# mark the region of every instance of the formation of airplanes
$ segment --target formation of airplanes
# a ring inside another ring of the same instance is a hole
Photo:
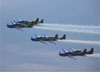
[[[31,28],[36,25],[40,23],[44,23],[44,21],[42,18],[40,22],[39,19],[39,17],[38,19],[37,17],[35,21],[27,21],[19,19],[17,19],[9,22],[11,23],[7,24],[7,27],[10,28],[15,28],[19,30],[22,30],[22,28]],[[75,58],[75,56],[85,56],[87,54],[93,54],[94,52],[94,48],[90,48],[92,49],[89,51],[87,51],[87,49],[82,50],[84,51],[79,50],[71,49],[71,51],[66,50],[62,48],[63,53],[59,52],[59,55],[63,57],[67,57],[66,56],[71,58]],[[61,37],[59,38],[57,33],[54,37],[51,37],[44,34],[42,35],[44,36],[40,36],[36,34],[34,34],[35,36],[35,38],[31,37],[31,40],[35,42],[41,42],[47,44],[47,42],[50,42],[55,44],[55,41],[60,40],[66,40],[66,34],[65,34]]]
[[[39,23],[41,23],[45,22],[44,21],[42,18],[40,22],[39,22],[39,18],[35,18],[37,19],[34,21],[29,22],[31,21],[24,21],[26,20],[17,19],[9,22],[11,23],[7,24],[7,27],[10,28],[15,28],[21,30],[23,29],[21,28],[31,28],[35,25]]]

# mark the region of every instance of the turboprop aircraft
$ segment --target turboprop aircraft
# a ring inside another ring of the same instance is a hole
[[[34,21],[29,22],[31,21],[20,20],[22,19],[17,19],[13,21],[10,21],[9,25],[8,23],[7,26],[9,28],[15,28],[21,30],[23,29],[21,28],[32,28],[33,26],[39,24],[37,23],[43,23],[43,19],[39,22],[39,18],[35,18],[37,19]]]
[[[76,56],[83,56],[87,54],[93,54],[94,50],[94,48],[90,48],[92,49],[89,51],[87,51],[87,49],[82,50],[84,51],[78,50],[77,50],[72,49],[72,51],[67,51],[64,49],[61,50],[65,53],[61,53],[60,51],[59,55],[64,57],[67,56],[71,58],[74,58]]]
[[[65,40],[66,39],[66,35],[65,34],[60,38],[58,38],[58,34],[57,34],[53,37],[49,37],[45,35],[42,37],[43,36],[39,36],[35,34],[35,36],[36,38],[31,37],[31,40],[36,42],[40,41],[40,42],[48,44],[47,43],[46,41],[50,42],[55,43],[54,41],[61,40]]]

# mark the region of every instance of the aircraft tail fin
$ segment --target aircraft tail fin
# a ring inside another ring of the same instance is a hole
[[[61,39],[65,39],[64,40],[66,39],[66,34],[64,34]]]
[[[83,54],[83,55],[87,55],[86,54],[87,49],[84,49]]]
[[[94,48],[90,48],[92,49],[88,52],[91,54],[95,53],[94,52]]]
[[[35,18],[37,19],[35,21],[37,25],[39,22],[39,18]]]
[[[58,34],[56,34],[54,38],[56,39],[54,40],[58,40]]]
[[[30,27],[33,27],[34,26],[34,22],[33,21],[30,23]]]
[[[44,23],[44,22],[43,18],[40,22],[40,23]]]

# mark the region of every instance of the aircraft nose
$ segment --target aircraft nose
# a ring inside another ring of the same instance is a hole
[[[32,42],[34,40],[32,36],[31,38]]]
[[[60,51],[59,53],[60,57],[62,55]]]
[[[15,28],[15,26],[13,25],[8,25],[7,23],[7,27],[11,28]]]
[[[31,40],[33,40],[32,37]]]
[[[11,27],[8,25],[7,23],[7,27]]]

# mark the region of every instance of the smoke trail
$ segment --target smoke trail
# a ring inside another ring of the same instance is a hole
[[[100,58],[100,53],[93,53],[95,54],[90,54],[89,56],[89,54],[85,56],[92,57]]]
[[[82,29],[70,28],[62,28],[52,27],[48,27],[42,26],[36,25],[38,26],[34,26],[34,28],[38,29],[42,29],[46,30],[44,29],[48,30],[61,31],[67,32],[71,32],[84,33],[97,34],[99,34],[99,31],[97,30],[92,30],[86,29],[88,30],[83,29],[82,31]]]
[[[60,42],[73,43],[82,44],[95,45],[100,45],[100,41],[88,41],[76,40],[57,40]]]
[[[55,27],[68,28],[79,28],[83,29],[81,28],[86,29],[100,29],[100,27],[98,26],[85,26],[75,25],[69,24],[71,25],[66,24],[68,25],[55,24],[40,24],[40,26],[44,26],[51,27]]]
[[[58,28],[67,29],[71,29],[84,30],[97,31],[99,31],[100,27],[98,26],[85,26],[73,25],[66,25],[54,24],[41,24],[38,26],[45,27],[49,27]]]

